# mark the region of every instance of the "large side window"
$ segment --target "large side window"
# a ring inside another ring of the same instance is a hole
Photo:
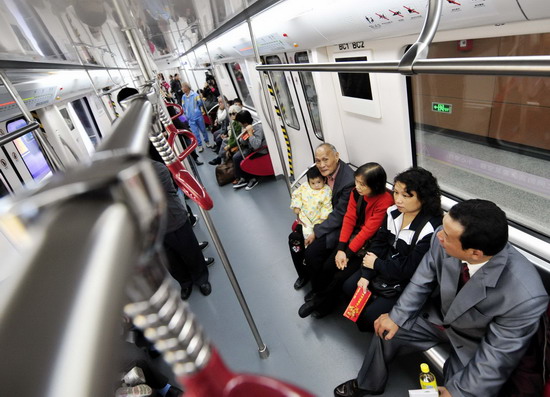
[[[306,101],[307,107],[312,124],[315,135],[320,139],[324,140],[320,115],[319,108],[318,97],[316,91],[312,73],[310,72],[299,72],[302,88]],[[299,52],[301,53],[296,53],[294,58],[296,63],[309,63],[309,60],[307,52]]]
[[[505,210],[509,219],[521,225],[550,237],[550,223],[543,221],[550,218],[550,87],[550,77],[471,76],[455,75],[419,75],[412,77],[412,91],[417,163],[433,172],[437,177],[443,190],[461,199],[482,198],[494,201]],[[542,55],[550,53],[550,34],[536,34],[532,35],[437,43],[430,46],[430,58],[496,56]]]
[[[273,87],[279,101],[281,112],[287,125],[297,130],[300,128],[295,108],[286,79],[284,72],[280,71],[269,72],[272,78]],[[281,64],[282,62],[278,56],[266,56],[266,64]]]
[[[239,97],[243,102],[244,105],[250,108],[254,108],[253,104],[248,87],[245,80],[243,72],[243,67],[245,67],[245,64],[237,63],[229,63],[229,71],[234,84],[235,88],[238,93]],[[227,99],[232,99],[231,97]]]

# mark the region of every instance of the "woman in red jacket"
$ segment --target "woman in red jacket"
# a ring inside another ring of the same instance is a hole
[[[387,208],[393,204],[393,199],[391,195],[386,189],[386,172],[380,164],[371,162],[363,165],[354,172],[355,186],[351,193],[346,213],[344,217],[338,247],[322,265],[313,267],[319,270],[310,275],[311,279],[312,290],[305,296],[306,303],[299,308],[299,315],[303,318],[312,314],[316,318],[320,318],[330,313],[336,304],[344,281],[359,269],[369,241],[382,224]]]

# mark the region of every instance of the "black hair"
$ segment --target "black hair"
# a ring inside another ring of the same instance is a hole
[[[117,97],[117,101],[120,106],[120,102],[127,98],[131,96],[139,93],[140,92],[136,89],[132,87],[124,87],[118,92]]]
[[[253,124],[253,119],[249,111],[245,110],[241,110],[235,117],[235,120],[240,123],[242,124],[245,123],[250,125]]]
[[[323,176],[319,170],[318,167],[314,166],[310,168],[309,168],[306,174],[308,181],[309,181],[316,178],[320,178],[326,181],[326,178],[324,177]]]
[[[441,192],[436,179],[429,171],[421,167],[412,167],[395,176],[394,180],[394,184],[399,182],[404,184],[406,192],[410,195],[415,192],[419,201],[422,203],[422,211],[427,214],[435,216],[441,216],[443,212],[441,206]]]
[[[370,197],[375,196],[384,193],[386,190],[386,181],[387,177],[384,168],[380,164],[373,162],[369,162],[359,167],[354,173],[354,177],[360,177],[363,181],[371,190]]]
[[[504,248],[508,240],[508,225],[505,212],[500,209],[497,205],[490,201],[479,199],[473,199],[458,203],[450,209],[449,216],[463,226],[464,230],[460,237],[460,241],[464,250],[471,248],[481,250],[484,255],[491,256],[495,255]]]
[[[243,104],[242,100],[238,97],[237,97],[233,99],[233,103],[240,103],[241,105]]]

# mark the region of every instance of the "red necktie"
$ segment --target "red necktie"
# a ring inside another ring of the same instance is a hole
[[[462,262],[462,267],[460,275],[458,282],[458,285],[457,294],[464,285],[470,278],[470,274],[469,272],[468,265],[466,262]]]

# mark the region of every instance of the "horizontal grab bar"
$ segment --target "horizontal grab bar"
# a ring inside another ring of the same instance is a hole
[[[39,128],[39,123],[35,121],[8,134],[7,135],[0,138],[0,147],[19,138],[24,135]]]
[[[482,57],[462,59],[458,58],[442,58],[417,60],[412,67],[412,74],[452,74],[485,75],[532,76],[550,76],[550,56],[520,56],[518,57]],[[298,71],[321,72],[372,73],[404,73],[398,68],[400,61],[367,61],[345,62],[300,64],[289,64],[257,65],[255,70],[264,71]]]

